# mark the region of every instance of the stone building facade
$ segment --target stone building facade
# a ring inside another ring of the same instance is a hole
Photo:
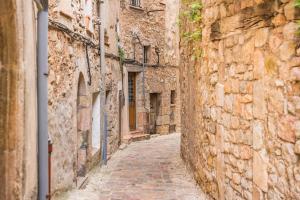
[[[38,10],[34,1],[30,0],[20,1],[22,0],[9,0],[0,2],[0,91],[0,180],[1,184],[0,193],[0,199],[11,200],[21,200],[37,199],[37,102],[37,87],[36,40],[37,36],[36,31],[36,18]]]
[[[202,40],[201,45],[181,39],[181,65],[182,125],[182,156],[194,174],[196,179],[204,191],[215,199],[300,199],[299,130],[299,72],[300,68],[299,39],[296,34],[298,26],[295,21],[300,17],[293,0],[278,1],[230,0],[203,0],[202,5]],[[202,49],[202,57],[198,60],[191,60],[189,55],[194,47]],[[185,21],[182,26],[183,33],[193,28],[192,24]],[[189,1],[184,1],[182,5],[182,12],[189,9]]]
[[[122,75],[118,56],[117,35],[118,12],[109,12],[117,9],[119,4],[117,0],[102,1],[82,0],[62,0],[58,1],[50,0],[49,5],[49,101],[48,115],[49,113],[49,131],[53,144],[51,177],[52,181],[52,192],[56,193],[75,186],[79,187],[84,180],[88,171],[96,164],[98,164],[102,156],[107,153],[109,155],[116,151],[121,142],[120,125],[120,115],[119,90],[122,83]],[[105,139],[103,125],[107,124],[107,151],[105,147]],[[101,48],[105,49],[105,54],[103,63],[101,63]],[[100,38],[100,33],[101,29],[105,35],[105,44]],[[100,113],[107,112],[106,117]],[[102,95],[106,95],[105,100]],[[105,119],[107,123],[103,123]]]
[[[167,134],[171,132],[180,131],[180,119],[179,112],[180,100],[178,68],[179,61],[178,56],[178,47],[179,41],[177,36],[178,32],[176,21],[179,10],[179,1],[173,0],[168,1],[158,0],[153,1],[147,0],[137,1],[121,0],[120,11],[120,48],[125,54],[125,61],[123,67],[123,77],[125,99],[123,116],[122,131],[125,140],[149,134]]]

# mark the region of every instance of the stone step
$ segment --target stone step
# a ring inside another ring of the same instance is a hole
[[[143,141],[141,140],[146,140],[150,139],[150,134],[145,134],[142,132],[138,132],[140,133],[135,133],[128,136],[123,139],[124,143],[129,144],[132,142]]]
[[[143,134],[144,133],[143,130],[136,130],[134,131],[130,131],[130,134],[133,135]]]

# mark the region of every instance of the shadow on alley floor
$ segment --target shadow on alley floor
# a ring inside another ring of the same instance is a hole
[[[56,200],[64,200],[68,199],[73,200],[203,200],[207,199],[199,187],[196,186],[195,182],[185,167],[183,162],[180,157],[180,134],[176,134],[154,137],[149,140],[132,143],[126,148],[115,153],[109,161],[107,166],[100,167],[94,170],[90,175],[89,181],[85,189],[81,190],[73,190],[56,198]]]

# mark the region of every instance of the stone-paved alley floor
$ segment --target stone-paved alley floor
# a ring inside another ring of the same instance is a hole
[[[81,190],[74,190],[62,195],[56,199],[63,200],[67,199],[74,200],[202,200],[207,199],[186,169],[183,162],[180,157],[180,134],[176,134],[154,137],[149,140],[132,143],[127,148],[120,150],[112,156],[107,165],[94,170],[90,175],[90,179],[85,189]]]

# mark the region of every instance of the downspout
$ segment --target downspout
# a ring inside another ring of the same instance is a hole
[[[48,80],[48,18],[48,0],[35,0],[39,8],[37,23],[37,73],[38,75],[37,80],[38,94],[37,98],[38,104],[38,199],[41,200],[50,199],[50,194],[48,180],[49,180],[48,173],[48,139],[49,141],[48,132],[48,86],[47,88]]]
[[[99,9],[99,14],[101,23],[100,26],[99,40],[100,42],[100,64],[101,68],[100,95],[100,101],[101,107],[100,120],[101,134],[102,138],[101,143],[102,148],[101,152],[102,156],[102,161],[106,166],[107,160],[107,142],[106,123],[107,123],[106,116],[106,84],[105,80],[106,70],[105,56],[104,35],[104,25],[103,20],[105,15],[104,14],[104,9],[103,7],[104,1],[100,0]]]
[[[147,119],[144,119],[143,121],[144,125],[143,123],[144,132],[148,133],[149,131],[148,127],[146,126],[148,123],[150,112],[150,108],[149,110],[146,106],[146,100],[145,83],[145,64],[146,66],[145,59],[145,46],[142,45],[143,49],[143,55],[142,72],[142,77],[143,93],[143,101],[144,99],[143,106],[144,108],[146,113],[144,115],[145,118],[147,115]]]

